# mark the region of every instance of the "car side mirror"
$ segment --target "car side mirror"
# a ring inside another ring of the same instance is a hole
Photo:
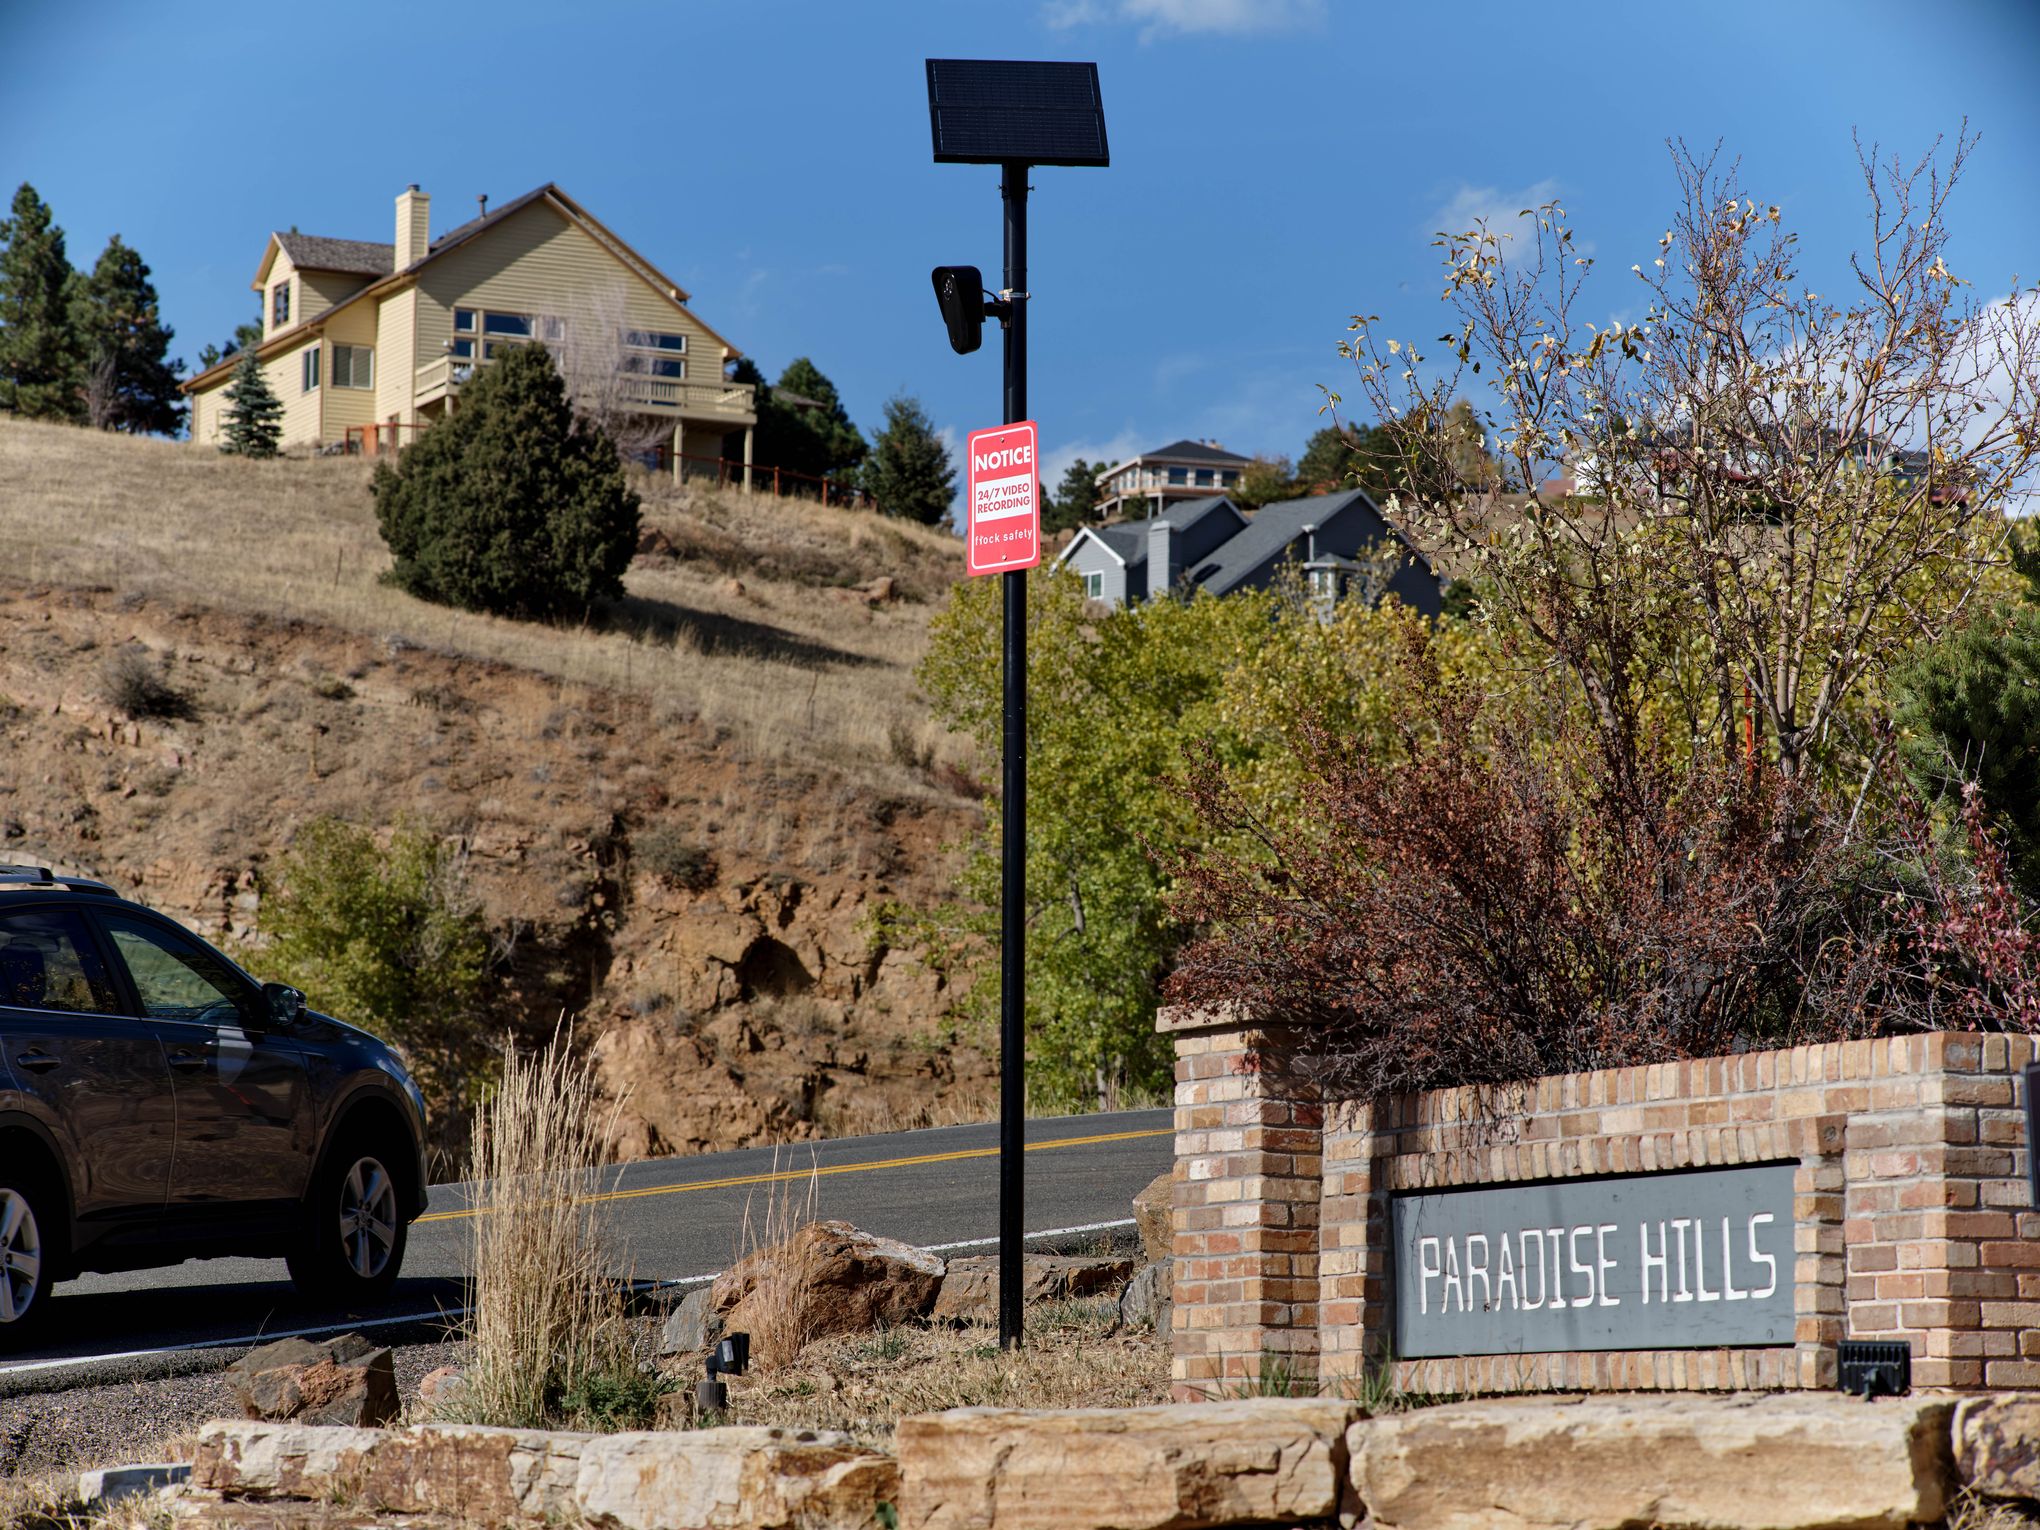
[[[305,997],[301,991],[277,981],[263,984],[263,993],[267,1002],[271,1024],[280,1029],[293,1028],[302,1016],[305,1006]]]

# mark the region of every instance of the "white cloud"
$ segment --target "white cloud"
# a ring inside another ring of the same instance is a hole
[[[1558,194],[1558,182],[1550,177],[1514,190],[1488,186],[1476,186],[1462,182],[1451,197],[1432,212],[1422,231],[1428,234],[1441,231],[1455,233],[1472,229],[1477,223],[1484,222],[1495,233],[1510,233],[1515,230],[1519,214],[1526,209],[1534,209],[1555,199]]]
[[[1197,34],[1242,35],[1314,28],[1322,24],[1327,12],[1326,0],[1047,0],[1041,18],[1052,30],[1113,22],[1140,26],[1140,41],[1149,42],[1162,37]]]

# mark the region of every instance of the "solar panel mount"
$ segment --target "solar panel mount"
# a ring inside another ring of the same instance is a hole
[[[930,59],[926,61],[934,162],[988,164],[1020,163],[1053,166],[1104,167],[1110,164],[1097,65],[1089,62]]]

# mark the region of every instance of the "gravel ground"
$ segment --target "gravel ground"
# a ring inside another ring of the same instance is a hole
[[[242,1352],[206,1353],[202,1370],[0,1398],[0,1480],[164,1459],[167,1445],[212,1419],[240,1416],[223,1369]],[[448,1341],[396,1346],[393,1356],[400,1394],[407,1404],[415,1398],[418,1382],[430,1369],[458,1362],[464,1345]]]

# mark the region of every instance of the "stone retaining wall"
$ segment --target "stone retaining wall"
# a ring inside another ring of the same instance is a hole
[[[1865,1402],[1835,1395],[1494,1399],[1370,1417],[1350,1400],[1262,1398],[1191,1406],[1042,1411],[972,1408],[902,1420],[890,1455],[835,1435],[791,1429],[735,1428],[605,1436],[449,1426],[380,1430],[223,1421],[201,1432],[187,1484],[171,1488],[152,1506],[180,1524],[456,1527],[584,1524],[620,1530],[1206,1530],[1269,1525],[1387,1530],[1758,1530],[1902,1530],[1943,1521],[1964,1497],[2019,1504],[2040,1495],[2040,1403],[2018,1397],[1913,1397]]]
[[[1516,1354],[1393,1362],[1396,1382],[1407,1388],[1458,1394],[1518,1391],[1833,1387],[1842,1337],[1909,1342],[1915,1386],[1966,1389],[2040,1387],[2040,1218],[2029,1207],[2016,1071],[2035,1057],[2032,1038],[1943,1034],[1843,1043],[1543,1078],[1511,1091],[1444,1090],[1369,1103],[1315,1101],[1283,1063],[1292,1035],[1171,1009],[1158,1022],[1176,1046],[1174,1393],[1187,1401],[1251,1387],[1270,1367],[1336,1384],[1390,1358],[1389,1202],[1399,1192],[1775,1162],[1794,1164],[1794,1337],[1790,1346]]]

